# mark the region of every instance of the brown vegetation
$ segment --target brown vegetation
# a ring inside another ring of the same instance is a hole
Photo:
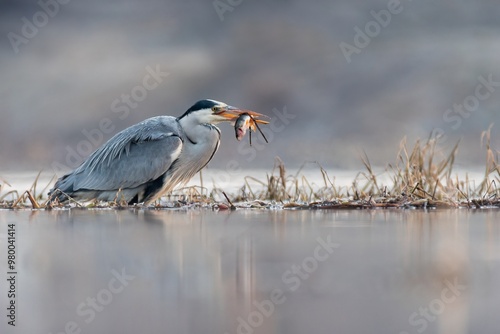
[[[391,175],[391,185],[384,185],[378,180],[366,153],[362,154],[361,158],[366,171],[360,172],[350,187],[337,187],[324,168],[317,164],[323,180],[323,185],[312,185],[305,176],[301,175],[301,169],[293,175],[287,174],[285,164],[277,157],[275,165],[265,180],[260,180],[248,175],[238,193],[227,196],[223,189],[216,188],[210,191],[203,187],[189,187],[180,189],[163,197],[153,208],[201,207],[221,210],[239,208],[271,208],[316,209],[410,208],[469,208],[500,207],[500,192],[498,186],[500,182],[500,173],[499,152],[494,150],[490,144],[491,127],[481,135],[481,142],[486,154],[484,179],[477,185],[467,175],[461,180],[452,172],[459,145],[458,142],[447,155],[443,155],[437,147],[438,138],[430,137],[425,141],[418,140],[410,150],[405,138],[401,142],[396,162],[387,166],[385,171]],[[36,209],[53,208],[42,195],[46,193],[49,184],[40,192],[37,191],[38,175],[30,189],[20,194],[16,190],[2,194],[3,186],[8,182],[0,178],[0,208],[9,209],[31,208]],[[127,208],[128,206],[117,199],[110,203],[79,203],[74,201],[69,204],[56,206],[62,208]],[[251,186],[251,182],[259,184],[259,190]],[[217,201],[223,194],[224,202]],[[14,200],[5,200],[10,197]],[[359,182],[360,177],[364,182]]]

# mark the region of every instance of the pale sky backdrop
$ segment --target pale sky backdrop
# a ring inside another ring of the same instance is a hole
[[[364,149],[374,164],[382,166],[394,161],[401,138],[407,136],[410,143],[417,138],[427,138],[433,129],[440,129],[446,136],[442,147],[449,148],[461,137],[458,165],[465,168],[484,162],[484,152],[480,150],[480,134],[493,122],[493,145],[500,147],[500,9],[496,0],[401,1],[399,5],[393,0],[256,1],[252,0],[182,1],[45,0],[37,1],[3,0],[0,7],[0,171],[48,170],[57,165],[73,167],[87,154],[118,131],[143,119],[158,115],[180,115],[198,99],[211,98],[267,114],[273,118],[274,126],[266,128],[270,143],[264,147],[254,135],[254,148],[248,147],[248,137],[239,144],[230,125],[221,125],[223,142],[210,167],[224,168],[230,159],[247,168],[272,167],[275,156],[280,156],[289,166],[297,166],[306,161],[317,161],[327,168],[363,168],[358,155]],[[154,81],[149,72],[165,72]],[[276,111],[288,114],[288,118],[278,118]],[[126,95],[132,96],[127,106]],[[353,52],[346,57],[343,51]]]

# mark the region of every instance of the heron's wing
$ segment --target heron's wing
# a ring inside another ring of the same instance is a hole
[[[93,153],[73,174],[73,187],[74,191],[81,189],[104,190],[116,190],[122,188],[133,188],[145,183],[156,179],[166,172],[182,152],[182,129],[175,118],[166,116],[158,116],[144,121],[126,129],[116,135],[100,148]]]

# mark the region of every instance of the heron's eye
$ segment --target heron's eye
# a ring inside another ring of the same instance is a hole
[[[221,108],[218,106],[213,106],[212,109],[213,112],[217,113],[221,111]]]

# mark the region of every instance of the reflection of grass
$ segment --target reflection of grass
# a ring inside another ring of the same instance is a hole
[[[232,195],[232,200],[219,188],[209,191],[203,187],[190,187],[179,189],[165,196],[157,203],[156,207],[163,208],[191,206],[224,209],[232,208],[234,203],[239,207],[262,207],[318,209],[325,208],[388,208],[461,207],[478,208],[487,206],[500,207],[500,192],[497,184],[500,182],[500,167],[498,155],[490,145],[491,128],[483,132],[481,140],[486,153],[485,174],[480,184],[476,186],[466,175],[464,180],[452,175],[453,167],[458,148],[458,142],[449,154],[441,158],[436,144],[437,138],[429,138],[424,142],[418,141],[410,149],[403,138],[395,163],[387,166],[386,171],[391,177],[391,185],[382,185],[372,167],[367,156],[364,152],[361,158],[366,171],[360,172],[350,187],[339,187],[323,168],[317,165],[324,184],[318,185],[312,184],[301,172],[302,168],[294,175],[287,175],[284,163],[278,158],[266,180],[259,180],[251,176],[246,177],[243,185],[237,193]],[[2,195],[3,185],[8,184],[5,180],[0,179],[0,208],[47,208],[47,202],[41,195],[46,193],[48,185],[40,192],[37,191],[38,175],[30,189],[21,194],[13,190]],[[72,203],[69,207],[103,207],[126,208],[126,204],[121,202],[118,197],[113,203]],[[221,194],[225,196],[224,202],[218,202],[215,198],[222,198]],[[5,200],[10,196],[15,199],[10,201]],[[255,187],[251,183],[260,185]]]

